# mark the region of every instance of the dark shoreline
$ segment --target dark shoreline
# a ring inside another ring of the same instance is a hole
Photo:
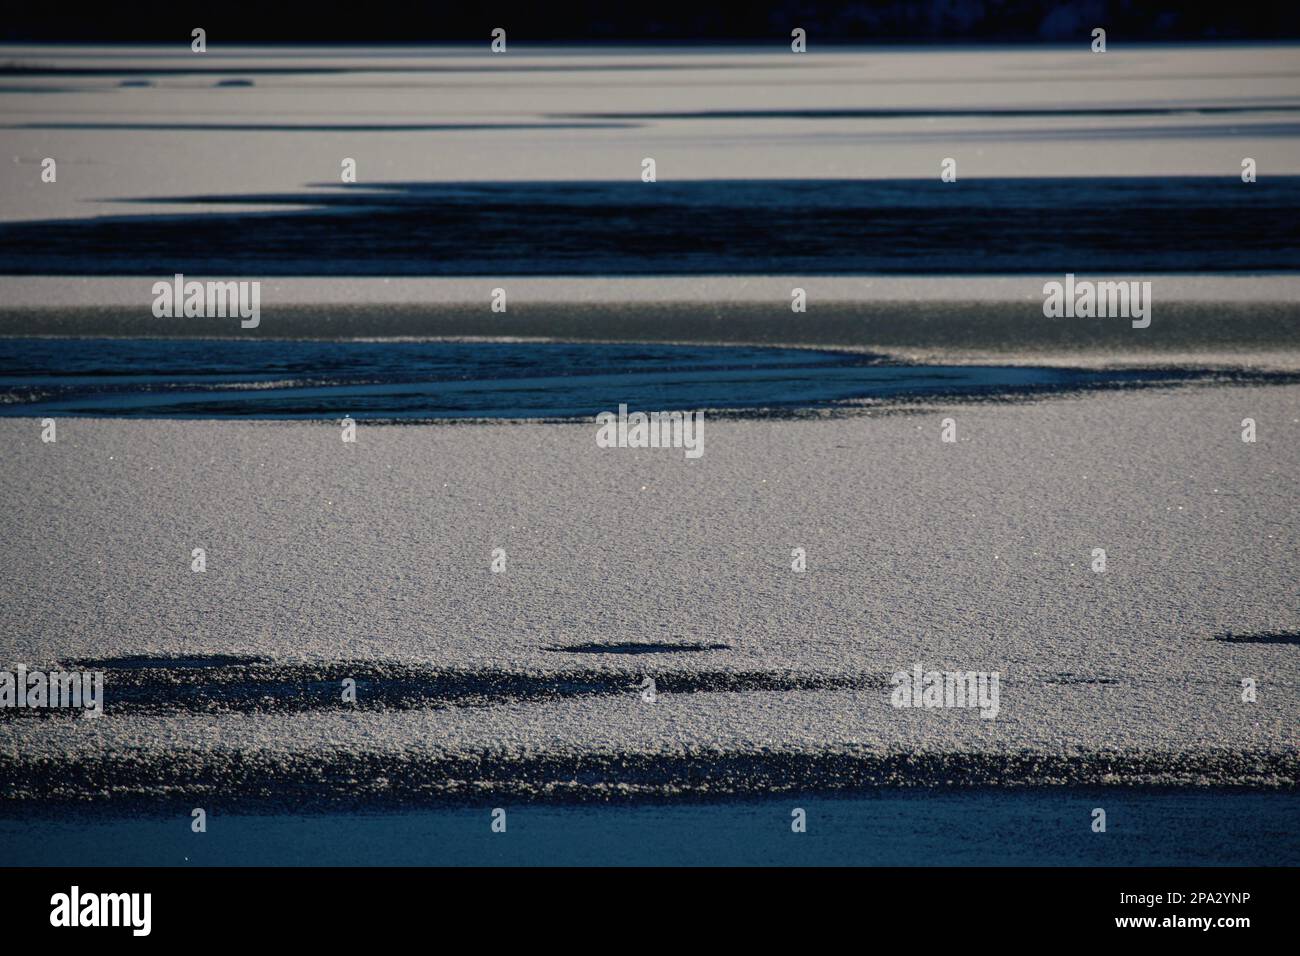
[[[883,787],[925,790],[1018,789],[1094,787],[1190,789],[1226,788],[1265,792],[1294,792],[1300,773],[1300,754],[1274,751],[1096,752],[1065,754],[1038,752],[827,752],[553,753],[536,756],[498,751],[440,755],[416,752],[305,752],[213,751],[172,748],[154,753],[138,751],[63,759],[56,769],[47,760],[29,761],[0,755],[0,778],[9,782],[0,807],[26,816],[33,807],[114,809],[123,814],[155,813],[212,802],[230,812],[294,813],[475,805],[489,799],[546,804],[613,804],[696,798],[719,799],[782,793],[859,794]]]

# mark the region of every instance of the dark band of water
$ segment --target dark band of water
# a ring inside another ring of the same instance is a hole
[[[889,364],[870,354],[773,348],[569,343],[364,342],[247,340],[62,339],[0,339],[0,416],[71,416],[298,419],[351,417],[376,419],[539,418],[588,417],[627,404],[632,411],[819,407],[862,398],[967,397],[1168,383],[1205,374],[1142,370],[1100,371],[1063,368]]]
[[[15,865],[484,865],[857,865],[918,866],[945,865],[1248,865],[1295,866],[1300,859],[1300,800],[1293,794],[1049,787],[1029,790],[915,791],[888,789],[842,797],[794,793],[750,800],[635,805],[519,806],[492,793],[476,794],[475,805],[369,813],[221,814],[221,839],[194,838],[188,813],[125,817],[87,813],[81,818],[0,819],[0,839]],[[509,839],[490,831],[488,812],[501,801],[509,809]],[[1091,809],[1105,806],[1112,825],[1106,835],[1091,832]],[[791,832],[793,807],[806,810],[807,832]]]
[[[405,182],[313,188],[288,193],[145,197],[139,201],[196,204],[206,209],[194,214],[89,216],[81,219],[0,223],[0,274],[60,275],[401,276],[859,274],[1022,274],[1283,271],[1300,269],[1300,177],[1274,175],[1246,187],[1235,173],[1221,177],[974,179],[953,187],[938,180],[743,180],[516,182]],[[257,205],[267,212],[229,211],[235,205]]]

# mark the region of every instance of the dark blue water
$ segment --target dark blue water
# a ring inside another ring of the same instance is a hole
[[[785,408],[826,406],[851,399],[991,395],[1099,387],[1128,387],[1187,379],[1192,373],[987,366],[893,365],[860,353],[768,348],[617,344],[128,339],[0,338],[0,415],[299,419],[340,417],[398,419],[585,417],[626,404],[633,410]]]
[[[506,833],[490,831],[491,808],[502,805],[485,797],[482,807],[302,816],[226,816],[209,804],[207,833],[192,834],[188,811],[169,817],[0,820],[0,865],[404,865],[565,864],[1014,865],[1300,865],[1300,797],[1293,793],[1048,789],[1007,791],[884,791],[853,797],[784,797],[720,803],[611,806],[512,806],[506,802]],[[791,810],[797,806],[807,811],[806,833],[791,832]],[[1107,810],[1107,833],[1093,833],[1090,826],[1095,806]]]
[[[302,189],[297,192],[140,197],[140,203],[182,202],[203,208],[194,214],[121,216],[0,223],[0,274],[301,276],[831,274],[1019,274],[1288,271],[1300,269],[1300,176],[1270,175],[1244,189],[1232,162],[1221,177],[964,179],[956,189],[933,176],[924,180],[715,180],[514,182],[401,182]],[[1082,131],[1091,141],[1125,135],[1123,125]],[[1294,123],[1274,123],[1252,135],[1295,135]],[[230,212],[233,205],[257,205],[267,212]],[[1002,138],[1024,138],[1023,131],[1005,130]],[[944,131],[944,144],[962,134]],[[615,116],[583,122],[620,122]]]

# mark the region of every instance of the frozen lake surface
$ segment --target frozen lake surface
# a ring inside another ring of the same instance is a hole
[[[1300,388],[1279,375],[1300,368],[1295,286],[1300,257],[1300,47],[1129,47],[1116,39],[1103,57],[1078,49],[888,50],[532,49],[251,50],[0,48],[0,334],[3,372],[0,662],[99,662],[108,673],[103,720],[28,714],[0,722],[0,860],[19,862],[694,862],[1296,864],[1300,613],[1295,513]],[[809,405],[872,397],[917,399],[913,409],[712,419],[704,457],[596,446],[590,422],[368,423],[346,444],[333,425],[262,418],[580,416],[627,401],[651,407]],[[1152,325],[1043,318],[1042,282],[1072,272],[1155,280]],[[237,320],[155,320],[151,284],[185,276],[264,281],[264,322],[245,342]],[[900,710],[890,705],[889,674],[918,664],[1002,674],[998,719],[960,709]],[[1031,402],[970,402],[991,390],[1026,392]],[[188,830],[193,806],[211,810],[208,834]],[[509,808],[508,834],[488,830],[493,806]],[[57,443],[40,440],[43,414],[59,414]],[[808,833],[790,833],[791,807],[809,810]],[[1108,809],[1107,835],[1088,829],[1095,806]],[[490,311],[494,288],[509,290],[509,312]],[[794,287],[807,289],[808,313],[790,312]],[[649,704],[635,690],[650,675],[661,693]],[[362,691],[354,706],[337,689],[351,677]]]

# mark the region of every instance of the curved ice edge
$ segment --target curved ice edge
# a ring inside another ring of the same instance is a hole
[[[1106,369],[1047,365],[932,364],[884,360],[880,354],[831,349],[590,343],[414,342],[369,343],[83,339],[0,338],[0,416],[37,417],[51,414],[75,417],[266,420],[336,420],[346,415],[358,420],[582,420],[617,407],[726,412],[726,417],[773,417],[782,412],[933,402],[1015,401],[1062,394],[1213,384],[1288,385],[1300,381],[1300,372],[1156,366]]]

